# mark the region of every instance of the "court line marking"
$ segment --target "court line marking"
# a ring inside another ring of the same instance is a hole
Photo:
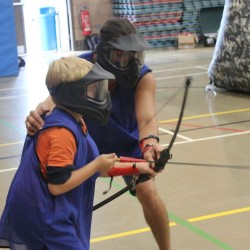
[[[186,116],[181,119],[183,120],[188,120],[202,118],[206,117],[219,115],[230,114],[239,112],[243,112],[250,111],[250,108],[245,108],[241,109],[231,110],[220,112],[203,114],[194,116]],[[178,121],[178,118],[174,118],[176,119],[162,120],[157,123],[161,124],[165,124]],[[17,142],[8,143],[4,144],[0,144],[0,147],[7,146],[11,145],[24,143],[23,141],[19,141]],[[214,138],[215,139],[219,137],[208,137],[206,138],[210,139]],[[177,142],[174,144],[186,143],[186,141],[184,142]],[[236,135],[241,133],[233,133],[235,134],[231,134],[232,135]],[[198,139],[190,141],[190,142],[199,140],[199,139]],[[205,138],[201,138],[200,140],[206,140],[205,139]],[[250,131],[246,131],[243,133],[247,133]],[[172,133],[170,130],[168,133]],[[188,140],[188,137],[186,137],[186,140]],[[230,136],[230,134],[228,135],[225,136]]]
[[[23,141],[19,141],[10,143],[0,144],[0,147],[9,146],[18,144],[22,144],[25,142]]]
[[[187,140],[183,141],[173,143],[175,144],[175,145],[187,143],[203,141],[217,139],[227,137],[236,136],[245,134],[249,134],[250,132],[250,131],[242,131],[244,132],[239,132],[233,133],[222,135],[207,137],[197,139],[193,139],[186,137],[184,138]],[[12,143],[4,144],[0,144],[0,147],[12,145],[23,143],[25,142],[14,142]],[[164,147],[168,145],[169,144],[162,144],[160,145]],[[178,137],[182,137],[184,136],[180,136]],[[169,131],[169,132],[173,133],[170,131]]]
[[[0,170],[0,173],[8,172],[17,170],[17,168],[8,168],[10,169],[6,169]]]
[[[17,98],[21,97],[25,97],[30,96],[28,94],[24,94],[22,95],[12,95],[11,97],[11,95],[3,97],[0,97],[0,100],[5,100]]]
[[[192,116],[186,116],[181,119],[183,120],[188,120],[202,118],[212,116],[222,115],[235,113],[239,112],[243,112],[250,111],[250,108],[245,108],[241,109],[231,110],[219,112],[214,113],[210,113],[198,115]],[[173,118],[175,119],[163,120],[162,120],[157,123],[162,124],[173,122],[179,121],[178,120],[178,118]]]
[[[208,70],[208,66],[210,65],[202,65],[200,66],[196,66],[196,68],[201,69]]]
[[[21,86],[23,87],[18,87],[8,88],[4,88],[0,89],[0,92],[5,91],[9,91],[21,89],[25,89],[28,87],[26,86]]]
[[[216,245],[220,248],[226,250],[234,250],[236,249],[230,246],[226,243],[222,241],[217,238],[216,239],[213,235],[209,234],[203,230],[199,228],[191,223],[190,223],[186,220],[178,217],[172,214],[170,214],[170,218],[174,220],[181,226],[182,226],[193,232],[198,235],[207,240],[215,245]]]
[[[195,222],[208,220],[217,218],[231,215],[246,212],[250,212],[250,207],[245,207],[243,208],[235,209],[217,213],[191,218],[185,220],[183,221],[188,222],[192,223]],[[92,243],[94,243],[102,241],[109,240],[117,238],[124,237],[131,235],[140,234],[138,233],[143,233],[151,231],[149,227],[144,227],[146,228],[135,229],[137,230],[132,230],[120,233],[110,235],[94,238],[93,238],[89,241]],[[170,222],[169,225],[171,227],[175,226],[180,225],[182,224],[176,216],[170,213],[171,217],[175,220],[178,220],[178,222]]]
[[[157,77],[154,79],[159,80],[171,79],[178,78],[188,76],[200,75],[204,74],[208,74],[207,71],[206,72],[194,73],[185,74],[181,75],[171,76],[161,77]]]
[[[157,73],[168,72],[177,71],[185,69],[208,69],[208,66],[210,65],[201,65],[199,66],[191,66],[187,67],[175,68],[170,69],[154,70],[153,68],[153,73]]]
[[[193,65],[195,66],[185,67],[175,68],[171,69],[153,70],[154,73],[170,72],[183,70],[186,69],[208,69],[208,66],[210,65],[196,65],[198,66]],[[176,78],[193,75],[208,74],[207,70],[206,72],[196,73],[191,73],[183,75],[179,75],[163,77],[156,78],[156,80],[169,79]],[[20,86],[21,87],[6,88],[0,89],[0,92],[4,91],[8,91],[20,89],[26,89],[26,87]],[[26,94],[22,95],[10,96],[3,97],[0,97],[0,100],[12,99],[18,97],[29,96]]]
[[[9,122],[4,119],[0,119],[0,124],[1,124],[6,127],[12,130],[13,130],[18,133],[21,133],[25,131],[26,133],[26,130],[23,125],[21,128],[21,126],[17,126],[12,123],[14,122]]]
[[[223,138],[228,137],[241,135],[245,134],[249,134],[250,132],[250,131],[243,131],[245,132],[240,132],[228,134],[216,136],[207,137],[196,139],[194,139],[190,141],[185,141],[175,142],[174,145],[183,144],[185,143],[196,142],[210,140]],[[163,144],[161,146],[165,147],[169,144]]]
[[[172,135],[175,133],[169,130],[164,129],[160,127],[159,126],[158,130],[165,133]],[[178,137],[184,140],[188,141],[192,141],[193,139],[190,138],[182,135],[181,136],[178,132],[177,137]]]
[[[250,120],[246,120],[242,121],[229,123],[219,124],[209,126],[203,125],[184,123],[181,124],[181,126],[186,127],[190,127],[190,129],[186,128],[184,128],[179,132],[185,132],[196,131],[202,129],[210,129],[235,132],[242,132],[246,130],[238,129],[234,129],[226,127],[229,126],[242,123],[245,122],[250,122]],[[171,125],[176,126],[176,122],[172,122],[174,123],[168,123],[168,125]]]

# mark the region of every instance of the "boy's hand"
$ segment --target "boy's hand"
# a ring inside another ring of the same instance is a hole
[[[110,153],[112,154],[102,154],[100,155],[94,160],[96,164],[97,168],[100,172],[106,172],[113,167],[114,167],[115,163],[117,162],[118,158],[115,153]]]

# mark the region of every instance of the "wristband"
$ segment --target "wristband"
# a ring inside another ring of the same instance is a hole
[[[153,134],[151,134],[139,140],[139,144],[142,149],[142,145],[145,140],[149,139],[153,138],[151,139],[156,139],[158,144],[160,140],[159,137]]]

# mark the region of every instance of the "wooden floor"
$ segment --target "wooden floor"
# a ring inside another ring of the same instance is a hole
[[[205,88],[208,83],[207,70],[212,58],[214,48],[198,48],[190,50],[152,50],[147,53],[146,62],[154,71],[157,82],[157,101],[160,138],[163,145],[167,146],[179,115],[182,98],[185,76],[193,76],[193,82],[189,92],[183,121],[176,141],[172,149],[173,156],[163,173],[159,174],[155,179],[161,196],[167,207],[170,220],[171,240],[172,250],[215,250],[219,249],[232,250],[250,250],[249,228],[250,222],[250,160],[249,156],[250,142],[250,106],[249,95],[228,92],[224,90],[217,90],[216,95],[212,92],[206,93]],[[3,208],[10,183],[19,164],[23,141],[26,133],[24,122],[30,110],[35,108],[38,103],[48,95],[44,82],[48,64],[51,60],[72,54],[78,54],[78,52],[44,52],[36,55],[23,56],[27,65],[21,69],[18,77],[0,78],[0,215]],[[155,250],[157,246],[143,217],[138,200],[127,193],[93,213],[93,220],[91,242],[91,250]],[[108,188],[109,179],[99,179],[97,183],[95,204],[106,198],[101,193]],[[119,177],[114,180],[112,189],[107,195],[113,194],[124,187],[123,179]]]

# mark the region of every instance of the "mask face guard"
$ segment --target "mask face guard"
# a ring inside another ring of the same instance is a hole
[[[56,88],[50,88],[49,91],[50,93],[62,106],[67,108],[72,111],[76,112],[80,114],[84,117],[87,116],[91,118],[95,119],[102,124],[105,124],[107,121],[110,113],[111,107],[111,102],[110,95],[108,89],[108,79],[114,79],[114,76],[110,73],[104,70],[98,65],[95,64],[91,71],[82,79],[78,81],[63,83],[59,84]]]
[[[110,64],[111,64],[118,69],[122,70],[120,71],[125,71],[129,70],[130,63],[132,60],[136,60],[138,65],[141,68],[143,66],[145,57],[145,51],[126,51],[115,49],[110,49],[109,51],[109,55],[107,56],[107,60],[109,60]]]
[[[130,34],[110,41],[104,42],[105,41],[100,42],[97,48],[97,60],[101,65],[105,69],[114,74],[119,85],[128,88],[132,88],[136,85],[139,75],[140,70],[144,63],[145,55],[145,50],[149,48],[149,47],[142,34]]]
[[[100,43],[101,51],[99,48],[99,55],[103,58],[111,65],[115,68],[120,69],[118,70],[124,71],[129,70],[129,65],[131,60],[137,60],[139,66],[142,67],[144,63],[145,57],[145,50],[149,48],[149,46],[142,35],[140,34],[129,34],[107,42],[102,42]]]
[[[87,83],[84,87],[84,91],[83,91],[86,96],[85,96],[88,101],[95,103],[98,105],[102,105],[105,104],[108,92],[108,80],[100,80],[96,82]],[[81,92],[81,86],[78,87],[79,91]]]

